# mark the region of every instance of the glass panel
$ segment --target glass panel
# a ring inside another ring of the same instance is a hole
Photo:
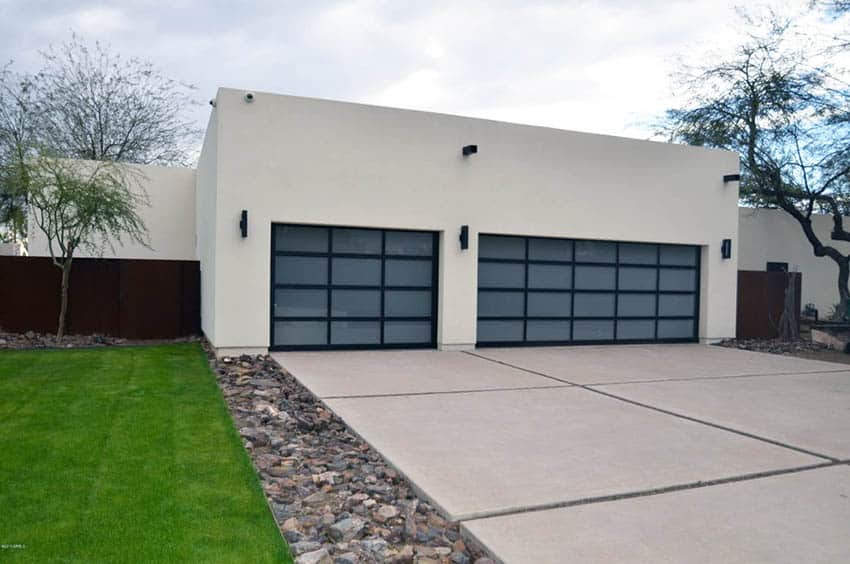
[[[430,317],[431,313],[431,291],[386,291],[384,313],[385,317]]]
[[[477,326],[477,340],[481,342],[523,341],[523,321],[489,321],[479,320]]]
[[[275,259],[275,273],[276,283],[281,284],[304,284],[327,285],[328,279],[327,264],[328,266],[328,259],[324,257],[276,256]]]
[[[575,260],[578,262],[594,262],[611,263],[615,262],[616,256],[616,247],[615,243],[599,241],[575,241]]]
[[[490,263],[484,262],[478,264],[478,286],[484,288],[524,288],[525,284],[525,264],[501,263]]]
[[[694,338],[694,324],[693,320],[668,320],[658,319],[658,339],[673,338]]]
[[[478,297],[478,316],[483,317],[512,317],[510,316],[522,317],[524,310],[524,296],[523,292],[479,292]]]
[[[529,241],[529,259],[534,260],[572,261],[572,242],[568,240],[557,239],[531,238]]]
[[[655,316],[655,308],[656,296],[653,294],[618,294],[617,317],[626,317]]]
[[[275,250],[280,251],[309,252],[328,253],[328,228],[288,225],[281,225],[275,227]]]
[[[599,294],[581,293],[575,295],[575,301],[573,315],[579,317],[585,316],[588,317],[612,317],[614,313],[615,294]]]
[[[654,339],[655,324],[655,320],[619,320],[617,323],[617,340]]]
[[[431,342],[431,323],[428,321],[392,321],[384,323],[384,339],[385,343],[410,343],[427,344]]]
[[[342,229],[338,228],[333,230],[332,249],[334,253],[349,253],[380,254],[382,245],[381,236],[381,231],[377,230],[355,229]]]
[[[580,266],[576,266],[575,277],[575,288],[580,289],[615,289],[615,267]]]
[[[528,321],[527,332],[527,341],[570,341],[570,321],[546,321],[532,320]]]
[[[274,323],[274,345],[327,345],[327,322],[323,321],[278,321]]]
[[[682,246],[662,245],[660,248],[660,263],[666,265],[677,265],[696,266],[696,247]]]
[[[528,316],[535,317],[569,317],[571,314],[571,293],[551,292],[544,293],[540,292],[529,292],[527,306],[528,312]]]
[[[348,344],[380,344],[380,324],[376,321],[333,321],[331,324],[331,344],[341,345]]]
[[[386,231],[386,254],[399,255],[407,255],[430,256],[433,254],[433,234],[421,232]]]
[[[659,298],[659,316],[694,316],[695,298],[693,294],[662,294]]]
[[[432,284],[432,261],[428,260],[407,260],[396,259],[385,261],[385,285],[390,286],[417,286],[430,287]]]
[[[696,289],[696,271],[691,269],[664,269],[660,269],[659,284],[660,290],[677,291],[692,291]]]
[[[285,316],[290,317],[323,317],[327,316],[327,290],[301,289],[275,289],[274,294],[274,316],[281,317]]]
[[[614,321],[606,321],[586,320],[584,321],[574,321],[573,334],[573,340],[613,340],[613,335]]]
[[[545,264],[528,264],[528,284],[529,288],[566,289],[571,289],[571,283],[572,267],[567,265]]]
[[[481,235],[479,238],[479,258],[494,258],[521,259],[525,259],[525,239],[520,237],[493,236],[491,235]]]
[[[656,264],[657,260],[657,245],[647,244],[625,243],[621,243],[619,250],[619,263],[647,264]]]
[[[619,267],[619,289],[628,290],[645,290],[654,291],[656,287],[657,268],[645,268]]]
[[[379,286],[381,282],[381,276],[380,271],[381,259],[334,258],[332,258],[332,283],[338,285],[364,285]]]
[[[376,290],[333,290],[331,298],[331,315],[334,317],[380,317],[380,291]]]

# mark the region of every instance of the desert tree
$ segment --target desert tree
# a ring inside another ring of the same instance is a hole
[[[136,168],[107,161],[81,162],[42,154],[28,157],[22,165],[26,175],[26,186],[22,188],[27,196],[30,220],[44,234],[52,261],[61,271],[61,298],[57,332],[57,340],[61,341],[65,333],[71,268],[75,257],[81,251],[96,255],[125,241],[130,241],[149,246],[147,229],[137,210],[148,203],[146,194],[141,185],[142,177]]]
[[[42,63],[38,72],[19,72],[10,62],[0,69],[0,226],[17,237],[26,239],[26,191],[21,191],[26,170],[21,164],[26,154],[43,153],[55,157],[124,163],[171,165],[189,165],[196,156],[200,130],[187,115],[192,106],[198,103],[193,97],[194,87],[168,78],[151,63],[137,58],[125,58],[99,43],[89,45],[73,32],[67,42],[41,52]]]
[[[741,157],[741,201],[746,205],[781,209],[796,221],[816,256],[830,258],[838,267],[837,292],[841,312],[845,312],[850,298],[850,255],[835,242],[850,242],[850,233],[844,219],[850,211],[850,91],[847,71],[838,65],[846,46],[838,42],[824,42],[800,29],[792,19],[770,14],[763,23],[749,18],[753,31],[728,55],[698,66],[682,65],[674,77],[685,104],[667,112],[666,133],[675,141],[736,151]],[[812,217],[816,213],[831,214],[832,228],[830,240],[823,240],[814,229]]]

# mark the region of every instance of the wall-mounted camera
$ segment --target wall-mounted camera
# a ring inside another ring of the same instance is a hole
[[[244,100],[249,103],[254,101],[255,96],[253,92],[246,92],[244,96]]]

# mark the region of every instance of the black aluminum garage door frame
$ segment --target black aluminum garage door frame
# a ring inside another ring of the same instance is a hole
[[[269,313],[270,317],[269,350],[274,351],[416,349],[434,349],[437,345],[439,252],[439,232],[435,231],[337,225],[303,224],[284,222],[272,222],[270,232],[270,292]],[[327,291],[327,316],[275,317],[275,290],[279,288],[323,289]],[[276,284],[276,256],[324,257],[328,259],[328,282],[322,285]],[[332,317],[331,312],[331,290],[380,290],[380,315],[373,317]],[[381,283],[377,286],[332,284],[332,258],[381,259]],[[275,320],[285,320],[292,321],[327,321],[327,344],[317,345],[274,345]],[[277,228],[285,226],[322,228],[328,230],[328,249],[324,252],[276,251],[275,242]],[[431,291],[431,317],[386,317],[384,294],[388,290]],[[386,259],[432,261],[431,286],[385,286]],[[380,344],[331,344],[331,325],[333,321],[377,321],[380,327]],[[333,251],[333,229],[381,231],[381,254],[344,253]],[[384,321],[431,321],[430,341],[426,343],[384,343]],[[432,236],[432,255],[386,254],[386,232],[404,232],[427,233]]]
[[[699,313],[700,309],[702,248],[698,245],[621,241],[613,241],[514,235],[494,233],[480,233],[479,238],[479,252],[481,237],[491,237],[524,239],[524,258],[478,258],[478,263],[495,263],[524,264],[525,282],[523,287],[503,287],[477,288],[477,297],[482,292],[523,292],[524,312],[522,317],[512,316],[493,316],[479,317],[476,311],[476,321],[523,321],[523,341],[479,341],[476,335],[476,347],[571,346],[610,344],[651,344],[699,342]],[[539,288],[529,288],[528,281],[529,264],[570,265],[572,281],[568,290],[558,290]],[[545,293],[570,293],[570,316],[527,316],[529,291]],[[615,289],[575,289],[575,266],[606,267],[615,267]],[[614,316],[574,317],[575,294],[614,294]],[[550,239],[570,242],[572,260],[545,260],[529,258],[529,243],[530,239]],[[655,294],[655,316],[642,316],[618,317],[618,294]],[[640,268],[654,267],[656,271],[655,290],[624,290],[619,288],[620,270],[622,266]],[[526,340],[529,321],[570,321],[570,340]],[[659,282],[661,268],[695,270],[695,291],[661,290]],[[576,261],[576,242],[613,243],[616,249],[614,262],[596,262]],[[583,321],[613,321],[613,339],[595,340],[573,340],[574,321]],[[660,296],[663,294],[695,295],[693,315],[683,316],[659,316]],[[617,320],[654,320],[656,339],[617,339]],[[620,262],[620,244],[655,245],[656,255],[655,264],[626,263]],[[658,320],[686,320],[693,319],[693,336],[682,338],[658,338]],[[661,247],[683,247],[695,249],[696,258],[693,266],[661,263]]]

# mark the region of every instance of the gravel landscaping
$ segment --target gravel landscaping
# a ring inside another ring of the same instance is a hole
[[[789,341],[785,341],[769,339],[728,339],[716,344],[718,346],[760,352],[795,356],[804,353],[818,353],[833,350],[825,345],[804,340]]]
[[[268,356],[246,356],[216,359],[210,353],[210,361],[240,434],[259,474],[273,513],[298,563],[346,564],[361,562],[484,564],[493,562],[470,547],[460,538],[458,524],[445,521],[425,500],[417,497],[409,484],[372,449],[349,430],[344,423]]]
[[[145,345],[175,343],[180,342],[200,342],[200,337],[190,337],[175,339],[143,340],[131,340],[104,335],[66,335],[61,343],[57,342],[55,334],[47,334],[30,331],[23,333],[11,333],[0,331],[0,349],[78,348],[103,347],[141,344]]]

